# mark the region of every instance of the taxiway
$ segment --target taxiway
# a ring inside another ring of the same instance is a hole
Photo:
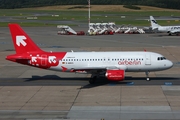
[[[57,35],[57,27],[24,27],[24,29],[34,41],[40,47],[44,50],[49,51],[110,51],[150,51],[162,54],[174,63],[174,67],[168,70],[150,73],[151,81],[145,81],[145,73],[126,73],[126,80],[118,83],[110,82],[103,78],[98,81],[95,85],[89,85],[88,81],[89,75],[83,74],[64,73],[34,68],[10,62],[5,60],[6,56],[15,52],[13,46],[8,28],[2,27],[0,30],[0,104],[0,119],[129,119],[180,119],[180,53],[179,55],[180,47],[180,43],[179,36],[169,36],[163,33],[153,34],[121,34],[113,35],[91,36],[66,36]],[[81,28],[77,27],[73,29],[86,29],[85,27]]]

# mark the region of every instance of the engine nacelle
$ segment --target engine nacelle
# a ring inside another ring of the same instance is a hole
[[[105,76],[106,76],[108,80],[115,81],[123,81],[125,76],[125,71],[123,70],[107,70]]]

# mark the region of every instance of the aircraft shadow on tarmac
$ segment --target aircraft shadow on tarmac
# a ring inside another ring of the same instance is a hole
[[[172,85],[180,84],[180,78],[176,77],[150,77],[150,80],[152,81],[146,81],[146,78],[144,77],[136,77],[126,76],[124,81],[117,82],[109,81],[105,78],[98,78],[95,84],[89,84],[89,78],[85,77],[62,77],[55,75],[46,75],[44,76],[32,76],[32,78],[25,78],[25,82],[42,81],[40,82],[44,81],[43,83],[48,81],[49,83],[50,81],[49,85],[56,83],[58,83],[55,85],[67,85],[65,84],[72,85],[78,85],[83,86],[79,89],[86,89],[101,86],[105,85],[108,86],[116,86],[133,85],[164,85],[165,82],[171,82],[174,84]]]
[[[71,80],[86,81],[90,79],[91,78],[83,77],[62,77],[55,75],[51,75],[39,76],[35,75],[37,76],[32,76],[32,78],[26,78],[25,77],[26,81],[30,81],[45,80],[56,80],[60,81],[65,80]],[[150,77],[151,81],[154,80],[159,80],[157,81],[162,80],[175,80],[180,79],[180,78],[174,77]],[[124,81],[132,81],[130,80],[139,81],[144,81],[142,80],[146,81],[146,78],[144,77],[136,77],[126,76]],[[103,78],[98,78],[97,81],[108,81],[107,79],[102,77]]]
[[[152,80],[150,81],[146,81],[146,78],[144,77],[126,77],[124,81],[117,82],[109,81],[106,79],[105,78],[103,79],[98,80],[95,84],[91,85],[92,84],[88,84],[84,86],[83,85],[81,89],[86,89],[100,86],[104,85],[111,86],[126,86],[141,85],[165,85],[165,83],[170,83],[170,85],[172,81],[173,85],[180,85],[180,78],[168,77],[153,77],[149,78]]]
[[[150,77],[151,82],[153,80],[173,80],[180,79],[180,78],[172,77]],[[127,76],[126,75],[125,80],[137,80],[135,81],[140,80],[142,81],[142,80],[146,81],[146,77],[135,77]]]
[[[46,75],[44,76],[32,76],[32,78],[25,78],[26,80],[24,81],[28,81],[26,82],[31,81],[45,80],[54,80],[59,81],[68,80],[72,80],[85,81],[86,81],[90,79],[86,77],[62,77],[55,75]]]
[[[170,36],[168,37],[173,36],[180,36],[180,34],[176,35],[168,35],[167,33],[165,34],[161,33],[163,34],[154,34],[149,36],[156,37],[165,37]]]

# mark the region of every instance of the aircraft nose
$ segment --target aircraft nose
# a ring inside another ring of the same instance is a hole
[[[169,68],[171,68],[173,65],[174,64],[170,61],[168,61],[167,66]]]

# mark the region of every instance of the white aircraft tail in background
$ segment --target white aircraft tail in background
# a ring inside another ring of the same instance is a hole
[[[161,27],[160,26],[154,18],[155,17],[151,16],[150,17],[151,26],[153,30],[159,28],[157,27]]]

